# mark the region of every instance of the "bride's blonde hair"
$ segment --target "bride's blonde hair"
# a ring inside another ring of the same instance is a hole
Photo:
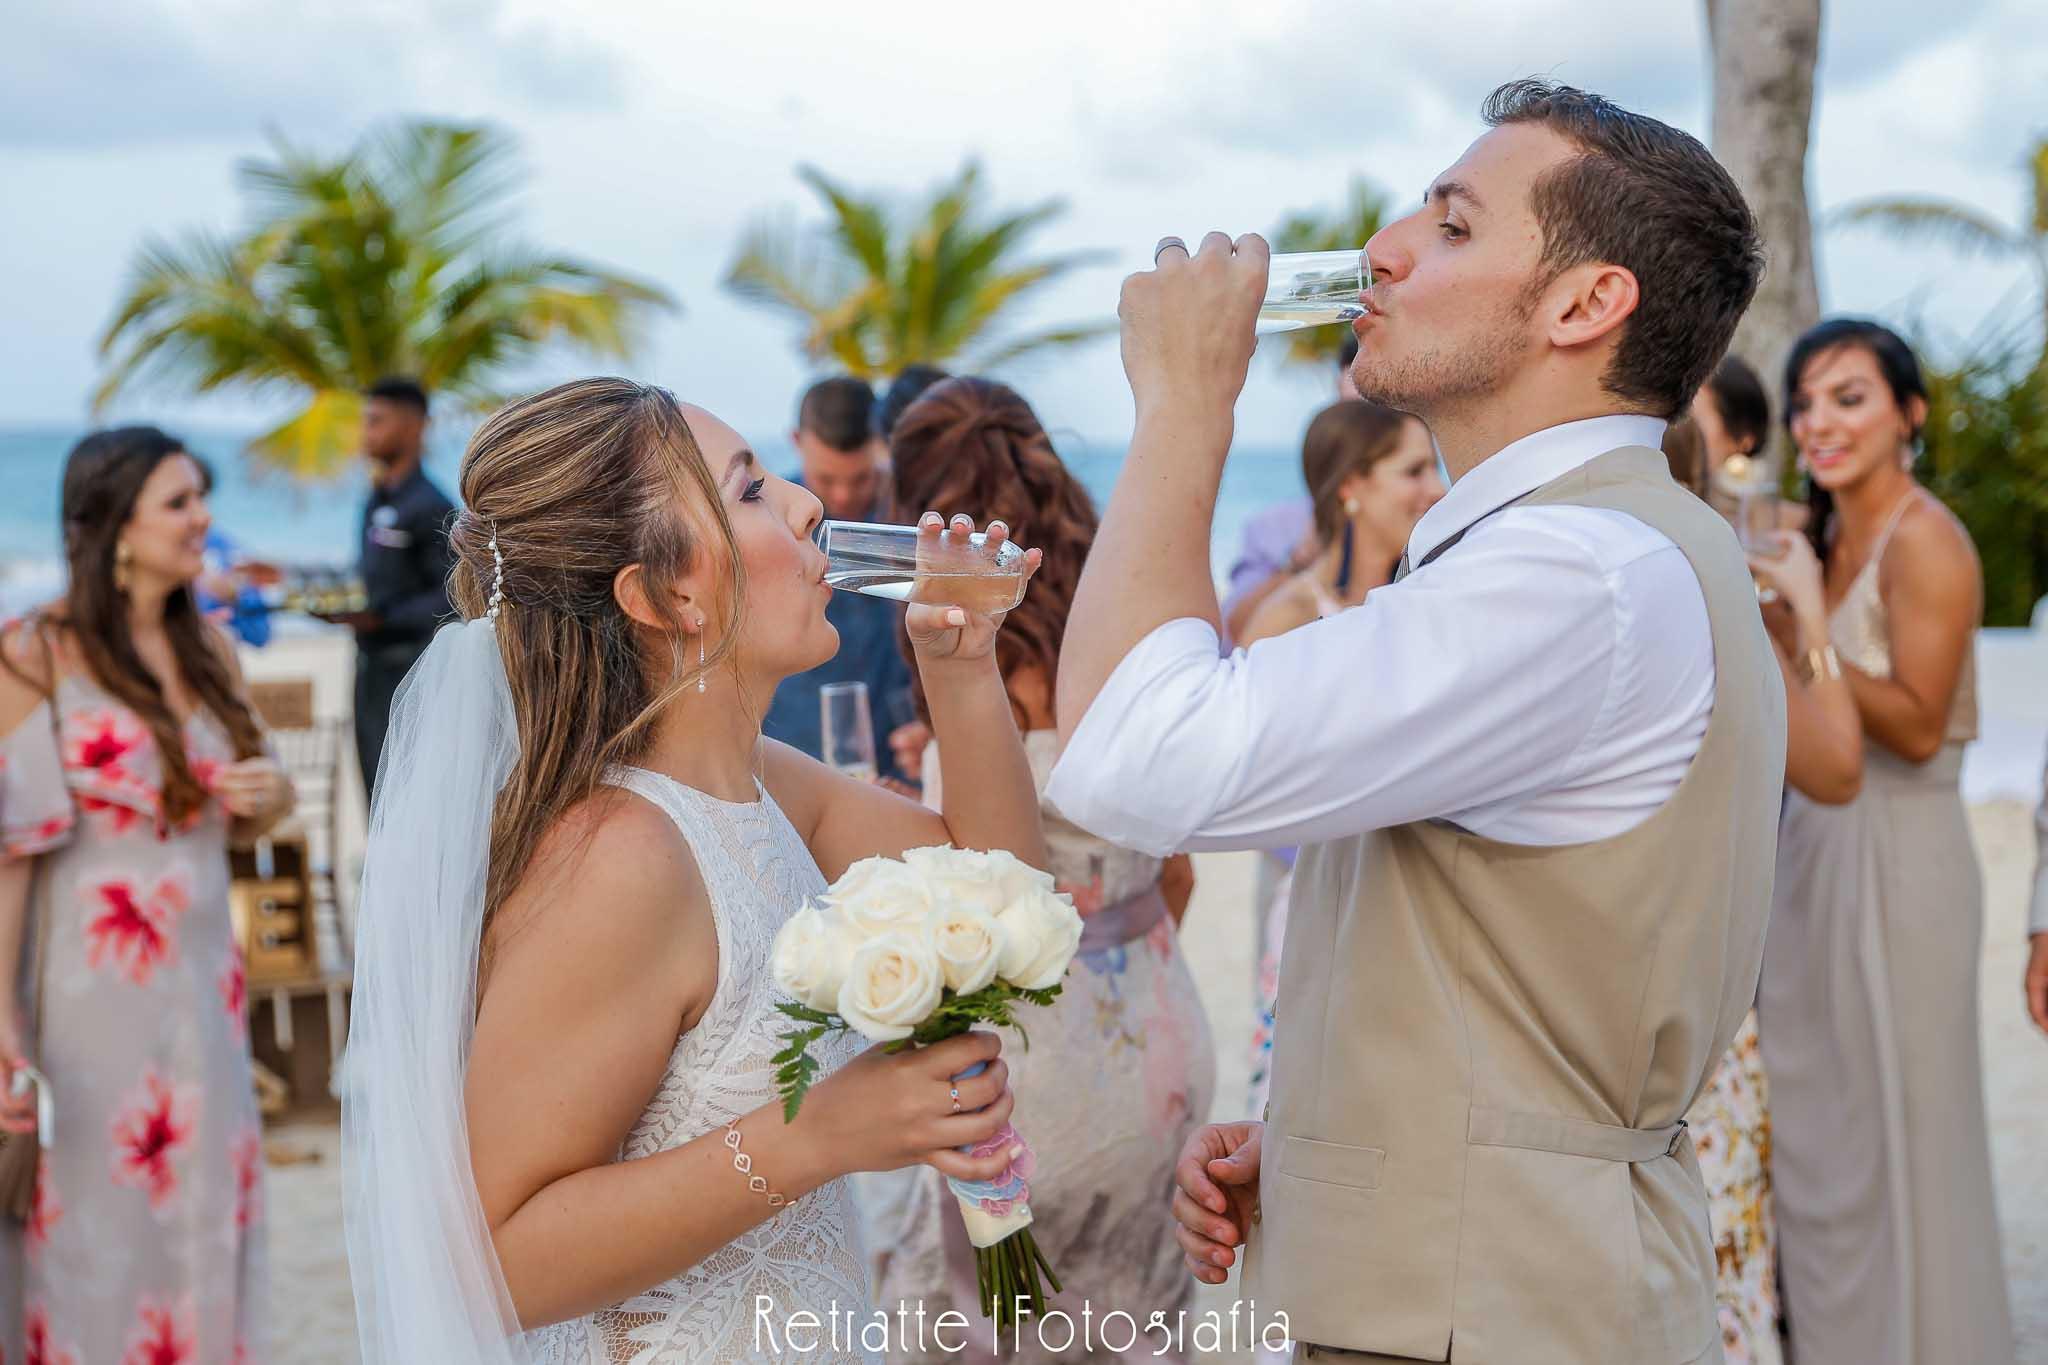
[[[596,793],[609,766],[635,761],[651,740],[655,717],[731,651],[744,585],[736,546],[714,478],[671,392],[624,379],[605,377],[573,381],[508,405],[486,420],[471,440],[463,462],[460,490],[467,509],[454,528],[451,594],[465,619],[485,615],[496,583],[504,594],[495,629],[518,731],[518,756],[493,810],[483,929],[526,874],[541,840],[564,814]],[[705,552],[719,553],[726,587],[717,651],[700,665],[685,645],[686,623],[672,610],[673,588]],[[613,594],[618,572],[635,563],[643,566],[647,601],[665,623],[659,636],[627,617]]]

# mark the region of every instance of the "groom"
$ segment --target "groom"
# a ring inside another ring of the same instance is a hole
[[[1156,853],[1303,844],[1286,938],[1267,1121],[1212,1125],[1192,1138],[1177,1171],[1179,1238],[1197,1278],[1219,1284],[1246,1239],[1247,1285],[1262,1315],[1283,1311],[1306,1356],[1526,1365],[1658,1365],[1721,1360],[1706,1199],[1683,1118],[1752,1002],[1770,896],[1785,739],[1784,699],[1742,555],[1727,524],[1671,481],[1658,439],[1722,354],[1762,270],[1755,224],[1733,181],[1694,138],[1579,90],[1522,80],[1488,98],[1488,131],[1430,189],[1421,210],[1377,233],[1355,377],[1361,392],[1426,420],[1456,483],[1414,529],[1401,578],[1353,610],[1220,660],[1208,549],[1221,471],[1268,265],[1264,241],[1211,234],[1191,258],[1171,239],[1123,289],[1121,346],[1138,413],[1130,451],[1072,608],[1057,685],[1064,754],[1047,795],[1069,818],[1110,841]]]

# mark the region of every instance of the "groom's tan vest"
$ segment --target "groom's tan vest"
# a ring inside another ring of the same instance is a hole
[[[1658,1365],[1695,1360],[1716,1342],[1715,1261],[1698,1163],[1682,1119],[1752,1003],[1771,894],[1786,726],[1782,683],[1757,611],[1751,578],[1727,523],[1672,481],[1660,452],[1626,447],[1603,455],[1525,498],[1520,505],[1565,504],[1622,511],[1670,537],[1690,562],[1704,592],[1715,654],[1716,698],[1700,751],[1676,793],[1644,823],[1613,839],[1565,847],[1506,846],[1434,821],[1381,830],[1303,850],[1285,940],[1258,1222],[1247,1255],[1247,1286],[1261,1316],[1284,1309],[1297,1341],[1470,1365]]]

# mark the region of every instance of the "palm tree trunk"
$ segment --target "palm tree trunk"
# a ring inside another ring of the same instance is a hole
[[[1806,169],[1820,31],[1821,0],[1704,0],[1713,65],[1711,142],[1715,153],[1737,181],[1757,217],[1769,262],[1757,296],[1738,329],[1731,349],[1756,367],[1770,390],[1776,391],[1784,359],[1796,337],[1819,318],[1813,235],[1806,190]]]

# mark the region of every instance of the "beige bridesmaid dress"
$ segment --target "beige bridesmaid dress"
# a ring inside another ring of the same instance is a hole
[[[1800,1365],[2012,1365],[2015,1354],[1994,1199],[1979,1050],[1978,986],[1983,890],[1958,785],[1963,747],[1977,732],[1974,665],[1966,654],[1943,749],[1926,763],[1913,764],[1876,745],[1867,746],[1862,791],[1848,806],[1822,806],[1788,792],[1779,845],[1777,884],[1759,992],[1760,1041],[1770,1083],[1773,1185],[1791,1357]],[[1830,618],[1830,637],[1845,661],[1877,678],[1890,676],[1889,630],[1878,586],[1878,566],[1907,498]]]

